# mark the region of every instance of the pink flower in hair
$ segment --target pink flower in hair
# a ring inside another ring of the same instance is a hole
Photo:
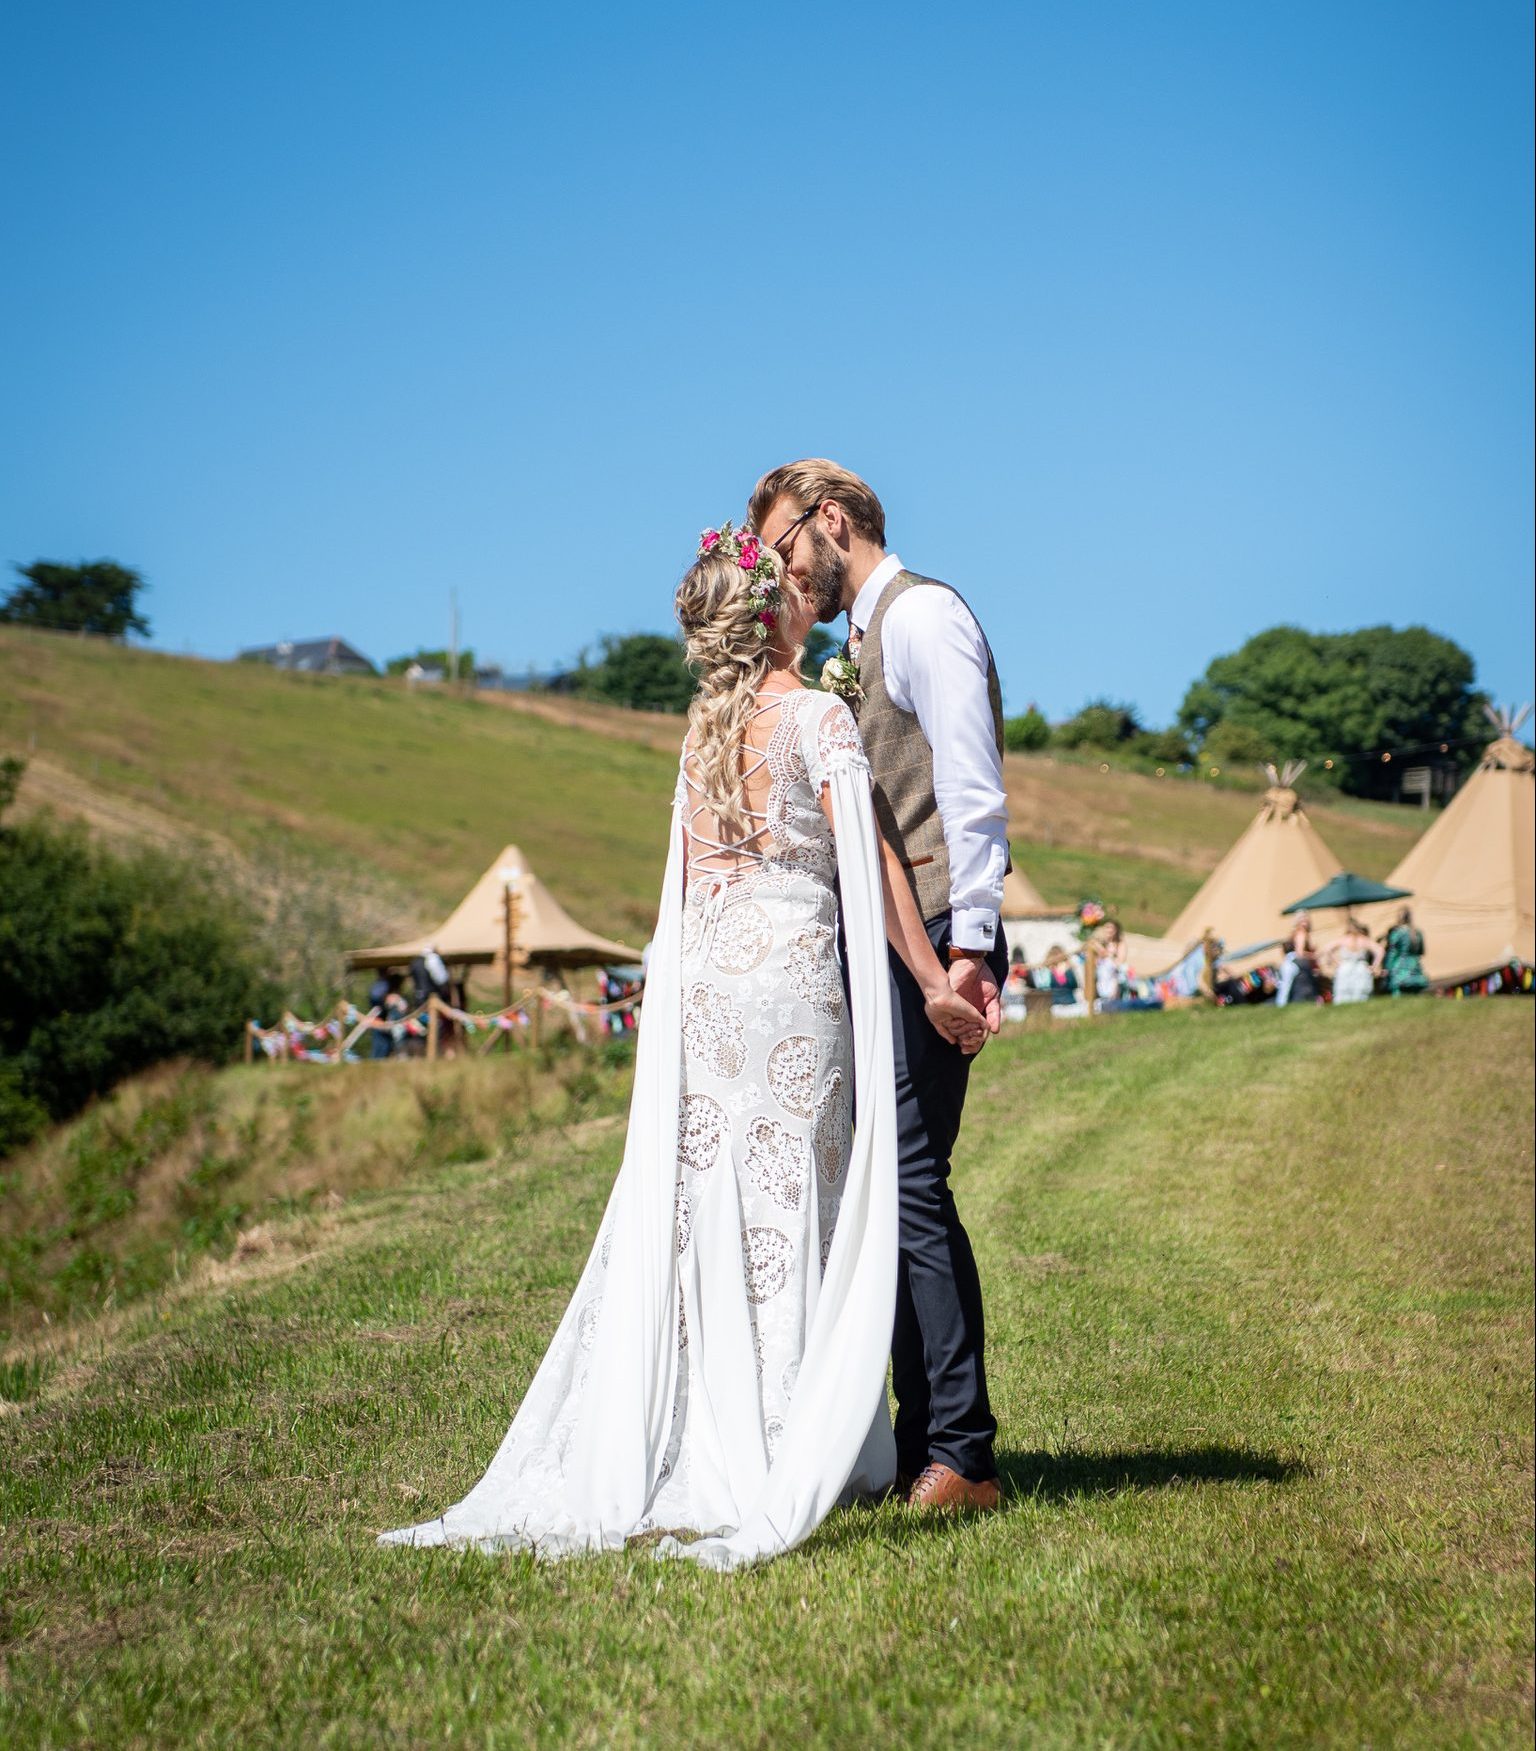
[[[772,611],[765,609],[758,614],[757,618],[770,632],[776,628],[776,616]]]
[[[710,529],[703,532],[700,537],[700,552],[707,552],[716,546],[721,538],[719,530]]]
[[[742,544],[738,563],[741,569],[748,571],[755,569],[760,560],[760,549],[756,539],[749,539]]]

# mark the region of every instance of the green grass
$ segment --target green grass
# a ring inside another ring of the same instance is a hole
[[[372,1534],[444,1507],[481,1474],[548,1339],[591,1240],[622,1141],[614,1121],[527,1132],[486,1161],[420,1165],[401,1184],[357,1191],[327,1222],[274,1223],[270,1248],[96,1319],[51,1326],[4,1352],[20,1407],[0,1419],[0,1737],[18,1745],[335,1744],[1496,1745],[1528,1743],[1531,1723],[1531,1007],[1422,1000],[1303,1012],[1187,1012],[1025,1032],[991,1046],[978,1065],[955,1183],[983,1268],[1008,1510],[979,1523],[928,1525],[894,1507],[838,1513],[802,1552],[743,1577],[661,1570],[642,1551],[542,1570],[523,1558],[376,1549]]]
[[[249,890],[281,890],[280,913],[301,938],[388,940],[436,923],[508,840],[517,842],[578,921],[639,945],[653,926],[682,721],[570,701],[546,704],[562,721],[534,715],[528,701],[409,691],[398,681],[282,675],[261,665],[210,663],[0,627],[0,750],[34,757],[22,801],[50,801],[118,833],[210,839],[253,867]],[[1050,901],[1068,905],[1095,894],[1135,929],[1161,931],[1253,817],[1253,792],[1175,778],[1161,780],[1064,757],[1010,756],[1005,764],[1017,861]],[[1415,810],[1349,802],[1321,790],[1312,817],[1343,866],[1377,878],[1389,872],[1428,822]]]
[[[1040,845],[1022,846],[1014,842],[1015,864],[1027,868],[1039,894],[1051,905],[1074,909],[1082,900],[1112,894],[1115,916],[1130,930],[1155,933],[1173,919],[1199,888],[1201,877],[1165,862],[1126,853]]]
[[[385,879],[424,928],[443,916],[508,841],[517,843],[581,922],[606,933],[650,932],[664,859],[666,812],[676,771],[676,754],[531,717],[491,701],[407,690],[401,682],[283,674],[259,664],[215,664],[6,629],[0,633],[0,745],[64,766],[112,803],[129,803],[184,827],[190,837],[210,830],[243,854],[270,864],[279,854],[316,863],[343,884]]]
[[[43,1320],[125,1306],[183,1277],[205,1257],[226,1258],[277,1219],[322,1211],[360,1190],[398,1183],[416,1173],[520,1147],[525,1137],[551,1124],[565,1126],[624,1109],[633,1037],[582,1048],[562,1033],[541,1050],[438,1062],[403,1060],[333,1069],[263,1063],[219,1072],[186,1063],[167,1064],[126,1082],[90,1110],[4,1163],[0,1178],[0,1334],[26,1332]]]
[[[1252,820],[1258,804],[1258,786],[1206,782],[1172,776],[1160,779],[1059,754],[1009,757],[1005,763],[1010,805],[1010,829],[1021,865],[1039,885],[1053,851],[1087,854],[1094,885],[1087,890],[1114,905],[1122,904],[1116,887],[1127,874],[1136,887],[1141,865],[1162,864],[1195,878],[1184,898],[1205,878]],[[1395,866],[1432,818],[1415,809],[1346,798],[1320,784],[1302,793],[1312,822],[1342,867],[1379,880]],[[1168,923],[1182,906],[1182,898],[1156,925]]]

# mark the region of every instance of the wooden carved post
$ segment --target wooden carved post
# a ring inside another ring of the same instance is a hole
[[[1087,1013],[1090,1018],[1096,1015],[1098,947],[1096,942],[1090,939],[1085,948],[1084,959],[1084,994],[1087,1004]]]
[[[499,872],[504,891],[503,949],[504,963],[503,994],[503,1010],[509,1009],[511,1005],[517,917],[517,896],[516,891],[518,871],[509,865]]]
[[[431,992],[427,1001],[428,1020],[427,1025],[427,1059],[434,1062],[438,1057],[439,1043],[439,1016],[440,1000],[435,992]]]
[[[251,1064],[254,1059],[254,1028],[255,1024],[248,1020],[244,1029],[243,1052],[243,1059],[246,1064]]]
[[[1213,931],[1206,929],[1203,938],[1204,963],[1201,984],[1201,993],[1213,1002],[1216,995],[1216,966],[1220,945]]]

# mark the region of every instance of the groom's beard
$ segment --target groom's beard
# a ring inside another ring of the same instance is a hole
[[[810,563],[798,581],[813,610],[817,622],[832,622],[843,609],[843,598],[848,576],[848,562],[819,529],[813,526],[810,532],[812,552]]]

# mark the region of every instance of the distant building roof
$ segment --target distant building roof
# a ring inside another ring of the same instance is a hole
[[[272,645],[246,648],[240,651],[238,660],[265,662],[278,668],[319,673],[375,674],[377,670],[371,660],[339,636],[307,640],[284,640]]]

